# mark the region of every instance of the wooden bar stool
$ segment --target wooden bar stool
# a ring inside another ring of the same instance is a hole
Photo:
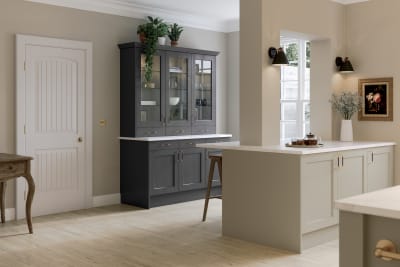
[[[216,198],[222,199],[222,195],[220,195],[210,196],[211,189],[212,187],[212,183],[215,166],[216,162],[218,165],[218,169],[220,181],[222,187],[222,154],[220,153],[216,153],[212,154],[209,154],[209,158],[211,159],[210,168],[208,178],[208,184],[205,199],[204,209],[203,213],[203,217],[202,221],[206,220],[207,211],[208,207],[209,199]]]

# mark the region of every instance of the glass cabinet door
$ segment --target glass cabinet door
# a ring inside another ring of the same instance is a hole
[[[167,125],[185,125],[189,123],[189,105],[190,101],[189,78],[189,58],[187,54],[175,53],[168,53],[167,60],[167,79],[166,83],[168,92],[166,102],[167,109],[166,113],[167,119]]]
[[[152,78],[151,82],[145,82],[145,55],[141,53],[140,77],[141,75],[140,84],[139,102],[138,104],[139,108],[137,118],[138,116],[139,125],[152,127],[153,126],[160,126],[163,122],[162,106],[161,73],[161,55],[154,55],[153,57]]]
[[[194,62],[195,69],[194,70],[194,110],[193,108],[195,121],[209,121],[213,120],[213,100],[214,91],[213,84],[213,75],[214,71],[213,69],[214,65],[212,59],[202,58],[196,58]]]

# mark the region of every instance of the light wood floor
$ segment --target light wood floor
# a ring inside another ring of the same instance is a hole
[[[139,266],[246,266],[295,267],[338,267],[338,242],[334,241],[308,250],[301,254],[293,254],[254,244],[221,236],[221,202],[217,200],[210,200],[208,219],[205,223],[201,222],[203,206],[203,201],[196,201],[144,210],[125,205],[119,205],[33,218],[34,235],[27,234],[27,228],[24,220],[13,222],[8,222],[0,227],[0,266]]]

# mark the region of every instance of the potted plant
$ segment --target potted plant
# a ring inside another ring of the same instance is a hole
[[[165,45],[166,41],[166,36],[168,33],[168,25],[162,21],[156,25],[157,34],[158,38],[158,44],[161,45]]]
[[[137,33],[139,37],[140,42],[143,43],[145,42],[145,37],[146,39],[145,32],[146,24],[142,24],[138,25],[137,29]]]
[[[343,119],[341,125],[340,141],[353,141],[352,121],[351,120],[352,116],[361,109],[362,101],[361,97],[357,94],[349,91],[345,91],[338,94],[332,94],[330,101],[332,104],[332,108],[336,111],[341,115]]]
[[[155,21],[152,17],[148,16],[148,22],[144,24],[138,26],[138,30],[142,31],[145,37],[143,50],[145,55],[145,64],[144,68],[145,76],[144,82],[146,87],[154,87],[154,84],[151,83],[152,79],[153,57],[156,52],[158,39],[157,30],[156,26],[155,25]],[[159,19],[157,19],[158,23]]]
[[[179,26],[177,23],[173,23],[175,24],[170,25],[168,31],[168,36],[171,41],[171,46],[176,46],[178,45],[178,41],[182,32],[183,32],[183,27]]]

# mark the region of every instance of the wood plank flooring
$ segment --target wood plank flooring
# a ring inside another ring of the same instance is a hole
[[[9,222],[0,226],[0,266],[58,266],[156,266],[176,267],[183,266],[256,266],[279,267],[338,267],[338,241],[332,242],[307,250],[302,254],[293,254],[259,245],[221,236],[221,201],[211,199],[206,223],[201,221],[204,201],[201,200],[145,210],[125,205],[118,205],[91,209],[33,218],[34,234],[29,236],[25,221]]]

